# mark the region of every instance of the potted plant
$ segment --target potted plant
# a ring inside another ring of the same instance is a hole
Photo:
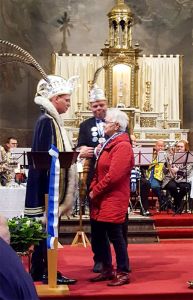
[[[27,252],[32,245],[38,245],[40,241],[46,238],[47,236],[45,228],[45,226],[43,226],[42,221],[34,218],[22,217],[15,217],[13,218],[8,220],[8,224],[10,233],[10,244],[15,251],[18,252],[22,253]]]

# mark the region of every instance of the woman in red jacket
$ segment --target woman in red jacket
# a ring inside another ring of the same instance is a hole
[[[97,234],[96,238],[101,250],[101,257],[103,257],[103,270],[101,274],[90,280],[93,282],[108,280],[113,280],[107,284],[110,286],[117,286],[129,283],[129,261],[126,244],[123,236],[122,225],[124,223],[126,214],[128,209],[130,194],[130,175],[134,162],[133,153],[128,134],[125,131],[128,125],[128,118],[125,113],[116,108],[112,108],[107,110],[104,129],[105,133],[109,138],[102,146],[98,152],[98,156],[96,166],[95,175],[90,187],[91,209],[91,219],[95,227]],[[116,255],[117,271],[115,276],[112,264],[107,258],[108,251],[106,242],[106,235],[108,235],[109,239],[113,244]]]

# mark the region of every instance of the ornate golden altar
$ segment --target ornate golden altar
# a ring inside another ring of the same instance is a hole
[[[129,115],[130,123],[130,128],[135,134],[138,140],[142,143],[150,144],[161,138],[167,141],[172,141],[182,139],[187,139],[188,129],[182,129],[183,123],[182,117],[183,113],[182,70],[182,56],[176,55],[159,55],[155,56],[151,55],[147,56],[141,54],[142,51],[138,43],[132,44],[132,37],[133,15],[129,7],[124,2],[124,0],[117,0],[117,3],[108,14],[109,26],[109,36],[102,50],[101,54],[72,54],[64,55],[53,54],[52,61],[53,73],[60,74],[67,78],[73,75],[75,69],[80,77],[80,84],[73,96],[71,109],[64,119],[65,124],[73,133],[75,139],[77,135],[80,122],[91,116],[88,106],[88,96],[89,90],[94,82],[104,89],[108,102],[108,107],[118,107]],[[175,73],[166,72],[175,69]]]

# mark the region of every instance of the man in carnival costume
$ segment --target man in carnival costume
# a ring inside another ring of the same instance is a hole
[[[95,84],[93,88],[92,88],[90,92],[89,99],[90,108],[94,116],[84,121],[80,125],[80,127],[77,147],[79,148],[80,152],[80,158],[86,159],[89,164],[89,171],[87,179],[87,191],[89,191],[89,187],[93,177],[94,173],[94,169],[96,158],[94,152],[95,147],[105,142],[104,127],[103,129],[104,123],[104,119],[106,114],[107,108],[107,100],[102,89]],[[92,226],[92,220],[91,222],[91,242],[92,248],[94,255],[93,260],[94,258],[94,264],[93,271],[99,273],[102,269],[102,264],[101,259],[99,255],[100,251],[99,252],[100,245],[95,244],[95,233]],[[109,243],[108,238],[106,243]]]
[[[72,151],[72,145],[68,136],[68,133],[63,125],[63,121],[60,115],[61,114],[66,112],[70,106],[70,98],[77,76],[72,77],[68,81],[59,76],[51,75],[47,75],[48,81],[41,79],[37,86],[37,92],[35,98],[35,103],[39,105],[41,108],[42,113],[37,121],[34,132],[32,151],[49,151],[52,143],[57,147],[59,151]],[[25,215],[29,217],[41,217],[44,222],[45,214],[45,196],[48,192],[49,179],[49,175],[47,171],[30,168],[29,170],[26,195],[25,208]],[[69,170],[60,169],[59,200],[59,218],[70,210],[72,206],[72,202],[74,194],[75,178],[75,170],[73,165]],[[31,274],[34,281],[38,281],[43,280],[44,283],[47,283],[47,256],[46,243],[44,240],[39,246],[35,247],[35,250],[32,256],[32,261]],[[59,271],[57,274],[57,284],[72,284],[76,282],[76,280],[62,276]]]
[[[19,46],[8,41],[2,40],[0,38],[0,65],[8,63],[26,65],[36,70],[43,79],[39,81],[35,98],[35,103],[41,106],[42,110],[42,113],[37,122],[35,128],[32,149],[32,151],[49,151],[52,144],[57,147],[59,151],[72,151],[72,146],[68,137],[68,135],[64,127],[60,114],[65,113],[70,105],[70,96],[72,92],[78,76],[71,77],[68,81],[61,77],[52,75],[47,75],[43,69],[30,53],[23,49]],[[31,217],[42,218],[45,222],[45,196],[48,192],[49,184],[49,172],[30,168],[29,170],[26,195],[25,208],[25,215]],[[67,170],[60,169],[59,194],[59,218],[71,208],[74,191],[75,177],[75,168],[74,166]],[[47,273],[47,254],[46,239],[40,245],[35,247],[32,257],[32,261],[31,274],[34,281],[43,280],[44,284],[48,282]],[[76,280],[63,277],[59,271],[57,277],[57,284],[72,284],[76,282]]]
[[[81,123],[80,126],[78,141],[78,146],[80,150],[80,158],[91,158],[90,165],[90,172],[88,178],[88,185],[92,179],[94,170],[95,159],[94,152],[94,148],[100,144],[105,142],[104,130],[103,128],[104,124],[104,120],[107,108],[107,100],[102,89],[101,89],[95,84],[93,88],[90,92],[89,100],[90,108],[94,116],[90,118]]]

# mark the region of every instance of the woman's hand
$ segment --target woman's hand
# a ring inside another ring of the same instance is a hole
[[[93,199],[93,191],[90,191],[89,195],[90,199]]]

